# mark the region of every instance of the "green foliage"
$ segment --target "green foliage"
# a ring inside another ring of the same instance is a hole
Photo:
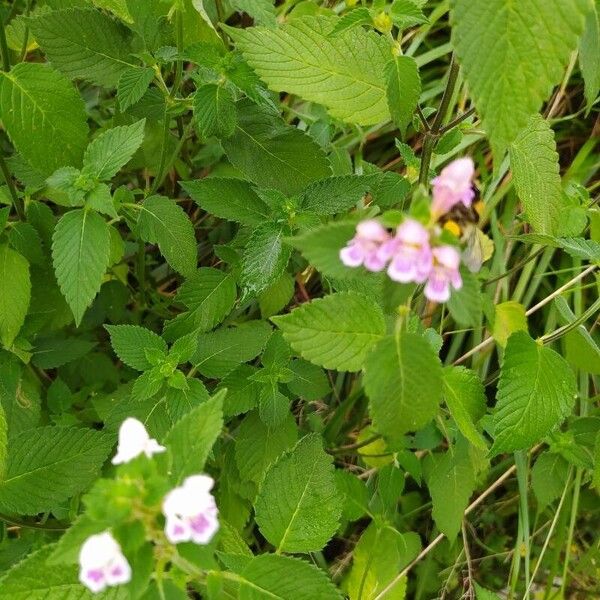
[[[152,368],[153,364],[148,358],[149,352],[157,352],[166,356],[167,349],[167,345],[162,338],[153,332],[143,327],[131,325],[122,325],[110,326],[105,326],[110,335],[111,343],[113,349],[121,361],[127,365],[139,371],[144,371]]]
[[[421,91],[421,83],[417,64],[412,57],[404,56],[398,56],[389,61],[386,66],[387,98],[390,113],[395,124],[403,133],[411,122]]]
[[[29,307],[31,292],[29,265],[26,258],[3,244],[0,248],[0,340],[4,346],[11,346],[23,324]]]
[[[194,114],[198,131],[203,138],[214,136],[225,138],[231,136],[235,130],[237,118],[233,95],[226,87],[216,84],[209,83],[202,86],[197,90],[194,99]]]

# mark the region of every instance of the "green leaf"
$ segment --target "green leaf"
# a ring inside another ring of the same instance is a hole
[[[0,245],[0,340],[4,346],[10,347],[20,330],[25,320],[29,307],[31,295],[31,285],[28,261],[17,252],[4,245]]]
[[[532,0],[526,3],[509,0],[453,0],[451,16],[453,44],[474,102],[483,119],[483,126],[490,138],[495,158],[499,161],[507,147],[527,125],[530,117],[538,111],[554,85],[562,79],[564,70],[584,28],[585,17],[591,6],[590,0]]]
[[[598,12],[598,4],[596,3],[588,14],[586,20],[584,31],[579,44],[579,61],[584,81],[585,96],[587,105],[586,112],[589,112],[600,91],[600,62],[597,57],[600,56],[600,16]]]
[[[385,71],[387,86],[387,98],[389,110],[393,120],[403,134],[411,121],[421,93],[421,84],[418,67],[414,59],[408,56],[398,56],[387,62]]]
[[[236,327],[222,328],[214,332],[198,335],[198,350],[192,360],[199,372],[207,377],[220,378],[227,374],[242,363],[250,361],[260,354],[272,332],[270,326],[263,321],[250,321]]]
[[[165,438],[164,443],[168,449],[170,460],[170,470],[171,480],[176,484],[180,483],[185,477],[202,471],[209,454],[223,427],[223,413],[222,409],[225,390],[216,394],[209,400],[197,406],[176,422]]]
[[[32,515],[51,510],[75,494],[87,488],[96,478],[113,445],[112,437],[91,429],[47,426],[22,432],[10,440],[8,464],[4,478],[0,484],[0,505],[3,511]]]
[[[45,13],[31,20],[31,31],[49,60],[55,68],[71,78],[79,78],[106,87],[115,87],[124,71],[135,66],[129,60],[131,49],[131,32],[120,23],[98,10],[83,8],[72,8]]]
[[[0,481],[4,479],[8,457],[8,425],[4,410],[0,402]]]
[[[130,596],[123,586],[113,587],[100,594],[93,594],[84,587],[79,581],[78,575],[79,567],[75,565],[62,565],[58,568],[48,560],[57,545],[53,544],[44,546],[40,549],[30,554],[22,561],[14,565],[0,580],[0,600],[127,600]]]
[[[360,200],[372,189],[377,182],[378,177],[374,175],[344,175],[326,178],[312,183],[300,195],[300,204],[302,209],[322,215],[331,215],[347,211],[355,207]]]
[[[124,112],[131,106],[137,103],[143,97],[154,77],[154,71],[150,68],[142,68],[132,67],[123,71],[119,78],[117,86],[117,96],[120,110]]]
[[[537,501],[539,509],[542,510],[551,503],[560,498],[564,490],[567,480],[569,466],[565,459],[559,455],[547,452],[543,452],[537,459],[531,471],[531,485]]]
[[[442,394],[442,368],[438,357],[426,339],[415,333],[403,332],[398,337],[388,336],[381,340],[367,357],[365,363],[364,387],[370,400],[370,411],[375,429],[389,439],[397,439],[408,431],[415,431],[426,425],[437,413]]]
[[[36,229],[30,224],[26,222],[18,221],[13,223],[8,232],[9,244],[31,264],[40,265],[44,263],[46,259],[44,251],[42,247],[42,241]]]
[[[187,279],[177,290],[176,301],[184,305],[189,310],[179,315],[165,324],[164,331],[165,338],[170,340],[193,331],[203,332],[211,330],[227,316],[234,306],[237,296],[237,291],[233,275],[210,267],[202,267]]]
[[[91,174],[101,180],[110,180],[131,158],[140,146],[144,137],[145,118],[129,126],[117,126],[102,133],[89,144],[86,150],[83,161],[86,172]]]
[[[167,351],[167,345],[163,339],[155,333],[150,330],[143,327],[132,325],[104,325],[110,336],[113,349],[121,361],[133,368],[140,371],[151,369],[154,365],[148,360],[146,350],[152,350],[166,355]]]
[[[548,123],[539,115],[534,115],[529,121],[527,127],[518,133],[510,147],[510,160],[514,178],[515,187],[524,206],[527,219],[538,233],[551,234],[556,232],[561,208],[563,207],[561,181],[559,173],[559,166],[554,135]]]
[[[328,379],[322,369],[306,361],[299,359],[291,362],[289,368],[294,375],[293,379],[287,383],[288,389],[297,396],[305,399],[311,401],[319,400],[331,392],[331,387]]]
[[[155,195],[146,198],[141,208],[137,223],[138,233],[145,242],[158,244],[161,253],[174,270],[186,276],[190,276],[195,272],[197,263],[197,247],[193,224],[183,209],[175,201],[163,196]]]
[[[85,311],[89,306],[99,290],[109,262],[110,248],[110,235],[108,226],[102,217],[95,212],[77,209],[68,212],[59,220],[53,235],[52,256],[57,282],[74,315],[76,324],[79,325]]]
[[[261,486],[255,505],[256,521],[264,537],[277,548],[277,552],[308,552],[321,550],[337,530],[341,513],[341,504],[335,483],[332,457],[324,452],[320,436],[313,434],[301,439],[295,447],[268,471]]]
[[[255,24],[263,25],[271,27],[275,27],[276,23],[276,13],[274,4],[272,0],[233,0],[232,4],[237,11],[244,12],[254,19]]]
[[[232,416],[244,413],[249,411],[256,407],[258,403],[260,390],[260,384],[252,379],[252,376],[257,373],[258,369],[249,365],[242,364],[226,375],[221,381],[216,389],[226,389],[227,393],[224,403],[224,414],[227,416]]]
[[[485,389],[479,377],[475,372],[463,367],[450,367],[444,367],[443,375],[444,379],[444,399],[461,433],[474,445],[485,450],[487,449],[487,443],[475,425],[486,412],[487,400],[485,394]]]
[[[443,455],[433,455],[434,463],[428,479],[428,485],[433,505],[432,515],[439,530],[452,542],[460,530],[462,519],[470,497],[476,487],[475,472],[468,453],[468,447],[466,443],[459,443],[456,447],[452,448]]]
[[[248,225],[260,225],[269,217],[270,209],[253,189],[250,183],[241,179],[211,177],[195,181],[182,182],[182,186],[200,207],[211,214],[224,219]]]
[[[260,419],[259,414],[255,411],[246,415],[239,428],[236,436],[235,451],[235,460],[241,476],[245,481],[251,481],[259,485],[268,469],[283,453],[291,448],[297,442],[298,430],[293,416],[288,412],[284,420],[277,427],[269,427]]]
[[[320,569],[298,558],[267,554],[263,554],[252,559],[243,569],[237,579],[240,583],[239,600],[343,600],[341,596],[325,573]]]
[[[193,107],[196,126],[199,134],[204,139],[214,136],[221,138],[227,138],[234,133],[237,121],[237,115],[233,95],[225,86],[214,83],[207,83],[199,87],[194,96],[194,103]]]
[[[389,120],[384,73],[389,51],[382,38],[361,28],[355,28],[330,36],[336,21],[324,18],[300,17],[274,30],[261,27],[242,29],[227,28],[228,32],[249,63],[273,91],[297,94],[307,100],[325,105],[333,117],[343,121],[360,125],[372,125]]]
[[[517,301],[508,301],[495,305],[494,312],[493,337],[500,346],[504,348],[511,334],[517,331],[528,331],[527,317],[525,307]]]
[[[559,247],[560,247],[571,256],[597,263],[600,263],[600,242],[581,238],[562,238],[558,239]]]
[[[127,0],[92,0],[92,3],[99,8],[102,8],[111,12],[122,20],[128,23],[133,23],[134,19],[130,13],[127,4]]]
[[[458,324],[465,327],[477,327],[480,325],[482,316],[482,305],[481,286],[476,276],[464,267],[460,270],[463,284],[459,290],[453,290],[447,305],[451,315]]]
[[[374,301],[364,296],[353,293],[338,293],[307,303],[293,310],[290,314],[270,318],[282,331],[286,340],[303,358],[322,367],[344,371],[358,371],[362,368],[365,358],[372,347],[385,333],[385,324],[382,311]]]
[[[247,177],[261,187],[277,189],[286,194],[293,195],[305,188],[311,182],[329,176],[331,172],[330,164],[323,150],[310,136],[296,128],[288,125],[277,115],[273,114],[270,110],[243,101],[238,104],[238,122],[234,136],[222,141],[225,152],[231,163]]]
[[[244,290],[245,294],[255,295],[261,292],[279,278],[286,268],[291,254],[291,248],[283,243],[283,238],[289,234],[289,229],[285,224],[266,222],[254,229],[249,238],[242,257],[242,268],[240,276],[240,283]]]
[[[495,440],[492,450],[493,454],[529,448],[539,441],[545,436],[569,415],[574,405],[577,392],[576,380],[573,372],[568,364],[559,354],[535,341],[527,333],[518,331],[512,334],[508,341],[502,366],[497,394],[497,403],[493,420],[494,424]]]
[[[290,301],[294,295],[295,285],[295,281],[291,274],[286,271],[275,281],[270,285],[260,294],[258,299],[262,318],[267,318],[280,312]]]
[[[66,78],[46,65],[35,63],[19,63],[9,72],[0,72],[0,116],[4,126],[13,144],[25,160],[43,176],[49,176],[57,169],[66,165],[80,166],[87,139],[88,130],[83,102],[76,90]]]

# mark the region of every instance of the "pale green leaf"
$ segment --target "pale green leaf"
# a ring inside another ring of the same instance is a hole
[[[421,84],[418,67],[414,59],[408,56],[393,57],[386,65],[387,99],[390,113],[394,122],[401,132],[405,132],[411,121],[421,93]]]
[[[534,115],[529,121],[526,128],[519,132],[510,147],[510,160],[513,173],[515,186],[525,210],[527,219],[538,233],[545,234],[553,234],[557,230],[560,211],[562,207],[562,193],[557,150],[553,133],[548,123],[539,115]]]
[[[579,44],[579,61],[584,81],[585,95],[587,106],[588,114],[600,91],[600,16],[598,12],[599,5],[595,3],[594,7],[588,14],[586,20],[585,28]]]
[[[526,2],[515,2],[511,0],[453,0],[451,15],[453,43],[470,92],[483,121],[483,125],[491,140],[495,156],[499,160],[507,147],[526,126],[531,115],[538,112],[554,85],[562,79],[565,68],[583,30],[586,15],[592,6],[590,0],[530,0]]]
[[[311,182],[331,175],[331,167],[323,150],[310,136],[296,128],[288,125],[277,115],[269,110],[246,101],[238,102],[238,121],[234,135],[222,141],[225,152],[233,165],[243,172],[245,176],[263,188],[273,188],[290,195],[298,193]]]
[[[144,95],[154,77],[154,71],[150,68],[136,68],[132,67],[123,71],[119,78],[117,86],[117,97],[119,104],[120,110],[124,111],[131,106],[138,102]]]
[[[505,347],[509,337],[516,331],[528,331],[527,317],[525,307],[517,301],[507,301],[495,305],[494,310],[494,315],[493,336],[496,341],[501,347]]]
[[[442,396],[442,368],[438,357],[426,339],[415,333],[403,332],[397,337],[389,336],[381,340],[367,357],[365,363],[364,387],[370,400],[370,411],[374,427],[378,432],[391,439],[399,439],[405,432],[419,430],[436,416]]]
[[[18,334],[25,320],[29,307],[31,295],[31,285],[29,267],[27,260],[17,252],[5,245],[0,245],[0,340],[4,346],[10,347]]]
[[[209,177],[195,181],[182,182],[182,186],[200,207],[211,214],[224,219],[249,225],[260,225],[269,215],[270,209],[253,189],[250,183],[241,179]]]
[[[358,371],[362,368],[365,358],[372,347],[385,333],[385,324],[382,311],[374,301],[364,296],[353,293],[338,293],[307,303],[295,309],[289,314],[275,317],[271,319],[283,332],[285,339],[303,358],[322,367],[344,371]]]
[[[110,236],[108,226],[102,217],[94,212],[77,209],[67,213],[59,220],[53,235],[52,256],[57,281],[63,294],[73,313],[77,326],[81,321],[84,313],[100,289],[109,262],[110,248]]]
[[[263,536],[281,552],[308,552],[321,550],[337,530],[341,513],[341,499],[337,491],[334,477],[333,460],[323,449],[320,437],[314,434],[302,438],[294,448],[269,469],[261,486],[255,505],[256,521]]]
[[[72,8],[46,13],[31,20],[31,30],[37,41],[54,67],[71,78],[79,78],[102,86],[111,87],[116,86],[122,73],[135,65],[130,62],[131,44],[131,32],[120,23],[98,10],[83,8]]]
[[[569,415],[574,405],[577,392],[576,380],[573,371],[566,361],[552,349],[545,347],[531,338],[527,333],[518,331],[511,335],[506,346],[497,393],[497,403],[494,415],[494,423],[495,441],[492,450],[494,454],[529,448],[546,436]]]
[[[361,125],[371,125],[387,121],[390,117],[387,105],[384,73],[389,51],[384,40],[374,33],[358,28],[351,29],[334,36],[329,35],[336,23],[331,19],[302,16],[276,29],[257,27],[242,30],[231,28],[226,29],[249,63],[273,91],[297,94],[307,100],[325,105],[334,117],[344,121]]]
[[[225,86],[214,83],[207,83],[199,87],[195,93],[193,109],[196,126],[199,134],[204,139],[214,136],[221,138],[226,138],[232,135],[236,128],[237,116],[233,95]]]
[[[329,35],[333,36],[358,26],[361,25],[370,25],[373,21],[370,10],[365,7],[356,7],[345,14],[338,19],[335,24]]]
[[[187,476],[202,472],[209,454],[223,427],[223,415],[222,408],[225,391],[220,391],[209,400],[197,406],[176,422],[165,438],[164,444],[168,449],[170,460],[170,473],[173,483],[178,484]]]
[[[175,201],[163,196],[155,195],[146,198],[141,208],[137,223],[138,233],[144,241],[158,244],[161,253],[174,270],[186,276],[190,276],[195,272],[197,263],[197,247],[193,224],[183,209]]]
[[[31,515],[51,510],[59,504],[88,487],[96,478],[113,445],[112,437],[91,429],[47,426],[23,432],[9,441],[8,464],[4,478],[0,484],[0,505],[4,511]]]
[[[130,13],[127,4],[127,0],[92,0],[92,3],[99,8],[107,10],[111,12],[122,20],[128,23],[133,23],[133,18]]]
[[[115,352],[121,361],[133,368],[140,371],[144,371],[152,368],[153,364],[149,362],[146,354],[146,350],[158,351],[166,356],[167,350],[167,345],[162,338],[155,333],[148,329],[140,326],[130,325],[104,325],[110,335],[112,348]]]
[[[57,169],[67,165],[80,166],[87,139],[88,129],[83,101],[73,86],[64,76],[45,65],[37,63],[19,63],[9,72],[0,72],[0,118],[12,142],[24,159],[43,176],[49,176]]]
[[[101,180],[110,180],[131,158],[143,141],[144,134],[145,118],[129,126],[117,126],[102,133],[89,144],[85,152],[83,163],[87,172]]]
[[[483,449],[487,449],[487,443],[476,427],[476,423],[485,414],[487,400],[485,394],[485,389],[481,380],[475,372],[463,367],[446,367],[443,372],[444,382],[444,399],[461,433],[474,445]]]

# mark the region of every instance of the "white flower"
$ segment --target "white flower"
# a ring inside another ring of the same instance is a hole
[[[158,444],[156,440],[150,437],[145,427],[139,420],[129,417],[120,425],[117,453],[112,460],[112,464],[121,464],[129,462],[143,453],[149,458],[158,453],[164,452],[166,448]]]
[[[196,475],[186,478],[182,486],[175,488],[168,493],[164,499],[162,509],[166,518],[165,533],[169,541],[174,544],[191,541],[197,544],[208,544],[219,528],[218,511],[214,498],[210,492],[214,484],[213,479],[206,475]]]
[[[79,581],[94,593],[100,592],[107,587],[127,583],[131,580],[131,568],[118,543],[108,531],[87,538],[80,550],[79,559],[80,566]]]

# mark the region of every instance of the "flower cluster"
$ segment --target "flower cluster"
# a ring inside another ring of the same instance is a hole
[[[460,253],[454,246],[435,243],[438,233],[435,227],[427,227],[415,219],[406,218],[397,228],[393,235],[376,220],[366,220],[357,225],[356,234],[340,252],[340,259],[346,266],[353,267],[364,266],[368,271],[378,272],[387,269],[387,274],[392,280],[404,283],[414,282],[419,284],[426,283],[424,292],[429,301],[442,302],[449,300],[451,288],[458,289],[462,288],[462,279],[459,271],[460,263]],[[459,203],[470,206],[474,197],[472,182],[474,171],[473,161],[468,157],[451,162],[432,182],[433,192],[433,201],[431,207],[432,219],[436,220]]]
[[[162,512],[166,519],[165,536],[173,544],[190,541],[199,544],[208,544],[219,529],[218,511],[214,497],[210,492],[214,484],[213,479],[204,473],[187,477],[182,486],[172,489],[163,499]],[[107,587],[128,583],[131,579],[132,573],[130,565],[121,548],[110,532],[106,531],[99,534],[90,536],[81,547],[79,557],[80,570],[79,577],[81,583],[94,593],[100,592]],[[148,458],[167,449],[151,438],[143,424],[135,418],[127,418],[120,426],[117,453],[112,460],[113,464],[124,464],[144,454]]]

